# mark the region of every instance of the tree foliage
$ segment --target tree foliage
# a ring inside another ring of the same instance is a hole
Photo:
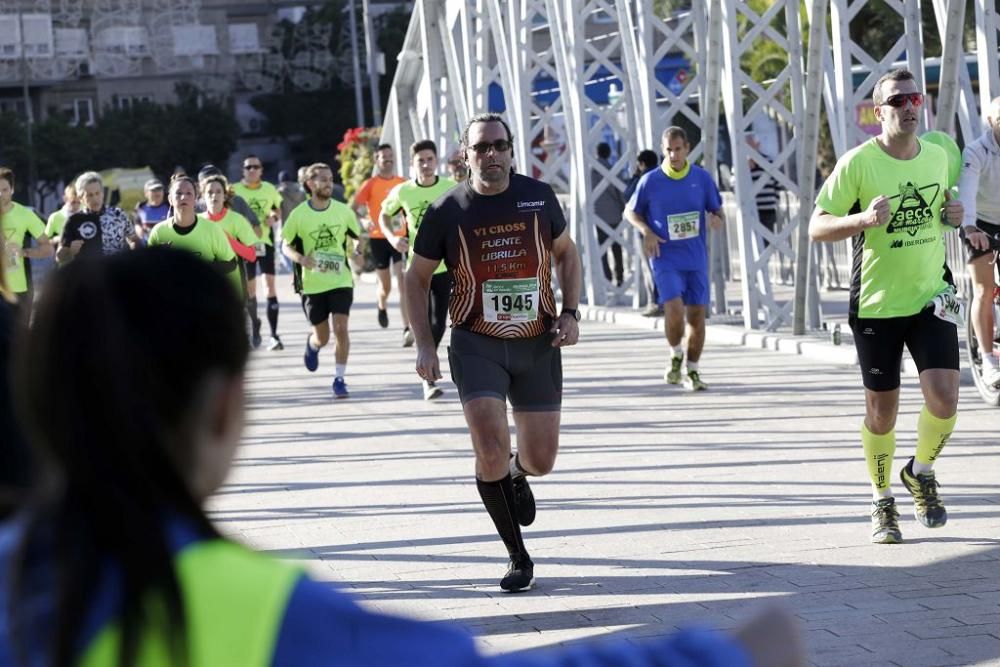
[[[45,120],[35,125],[32,132],[38,190],[39,195],[52,194],[60,182],[68,182],[84,171],[148,166],[158,175],[167,176],[177,164],[193,171],[206,162],[224,164],[236,147],[240,128],[228,106],[205,98],[194,86],[183,84],[177,87],[177,104],[163,105],[142,103],[124,110],[106,108],[93,127],[73,126],[65,115],[52,111]],[[27,127],[17,116],[8,115],[0,118],[0,162],[14,168],[20,184],[27,184],[28,161]]]

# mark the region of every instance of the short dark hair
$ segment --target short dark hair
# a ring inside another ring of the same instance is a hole
[[[375,152],[377,153],[383,150],[393,150],[393,148],[391,144],[387,143],[382,143],[377,145]]]
[[[428,139],[415,142],[411,145],[411,156],[414,156],[418,153],[425,150],[429,150],[433,152],[436,157],[438,153],[436,143]]]
[[[315,177],[318,172],[326,169],[332,173],[333,171],[329,164],[320,162],[310,164],[306,169],[305,176],[305,182],[308,183],[308,181]]]
[[[873,103],[877,106],[883,105],[884,101],[881,90],[882,83],[886,81],[896,81],[915,80],[914,74],[905,68],[898,68],[889,71],[882,75],[875,83],[872,94]]]
[[[511,129],[501,114],[493,112],[484,112],[476,115],[469,119],[463,130],[461,139],[462,145],[468,147],[468,136],[470,127],[476,123],[486,123],[497,122],[503,125],[507,134],[508,141],[512,143],[514,139]]]
[[[7,167],[0,167],[0,180],[6,180],[9,184],[12,190],[15,188],[15,179],[13,170]]]
[[[640,151],[637,157],[637,164],[650,168],[655,167],[659,162],[659,157],[655,151],[649,149],[645,149]]]
[[[263,165],[263,161],[257,154],[251,153],[244,155],[243,160],[244,162],[249,159],[255,159]]]
[[[610,158],[611,154],[611,148],[609,144],[605,142],[600,142],[597,146],[597,156],[602,159],[606,159]]]
[[[678,126],[670,126],[664,130],[662,137],[662,141],[669,142],[674,139],[679,138],[683,140],[685,144],[690,145],[687,133],[684,129]]]

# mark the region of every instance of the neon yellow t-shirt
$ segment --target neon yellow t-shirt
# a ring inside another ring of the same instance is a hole
[[[908,316],[919,312],[938,294],[948,289],[951,283],[951,274],[946,264],[944,232],[952,228],[943,224],[941,214],[948,182],[948,161],[943,149],[920,139],[920,152],[911,160],[899,160],[889,155],[872,139],[843,155],[823,186],[816,200],[817,207],[838,217],[863,211],[877,195],[890,197],[891,216],[888,224],[867,229],[854,238],[854,266],[852,271],[851,312],[862,318],[886,318]]]
[[[199,218],[191,228],[176,227],[171,217],[153,226],[148,241],[148,246],[164,245],[189,251],[209,262],[233,262],[233,266],[226,274],[238,292],[242,296],[243,290],[242,278],[236,262],[236,256],[221,226]]]
[[[211,220],[208,213],[202,213],[198,215],[199,219],[205,220],[222,228],[224,232],[241,243],[251,247],[263,240],[258,238],[252,226],[244,216],[230,209],[226,209],[226,212],[222,219],[215,221]]]
[[[349,253],[347,237],[359,238],[361,233],[355,213],[344,204],[331,199],[326,209],[315,210],[308,199],[292,211],[282,227],[282,237],[285,243],[298,245],[302,253],[313,258],[318,264],[317,269],[302,268],[302,293],[307,294],[316,294],[340,288],[350,288],[354,285],[352,272],[347,260]]]
[[[232,186],[235,193],[244,199],[254,212],[265,231],[263,235],[257,242],[272,246],[271,234],[268,230],[267,219],[272,209],[276,208],[280,210],[282,198],[276,187],[269,182],[261,181],[257,187],[252,188],[241,182],[237,182]]]
[[[53,213],[48,217],[45,227],[45,233],[48,238],[52,239],[60,235],[68,217],[66,214],[64,209],[61,208]]]
[[[13,201],[13,207],[9,212],[2,214],[2,228],[6,244],[19,247],[23,245],[25,233],[29,233],[35,239],[45,234],[45,223],[31,210]],[[8,248],[5,276],[8,287],[13,293],[23,293],[27,291],[27,280],[23,258],[19,257],[12,262],[12,257]]]
[[[418,229],[427,210],[431,204],[457,184],[454,180],[444,177],[438,177],[436,182],[430,186],[421,186],[414,180],[409,180],[395,186],[386,197],[382,204],[381,211],[391,216],[403,210],[405,215],[407,231],[411,249],[414,245]],[[447,269],[443,260],[435,270],[434,274],[445,273]],[[413,252],[407,258],[407,267],[412,262]]]

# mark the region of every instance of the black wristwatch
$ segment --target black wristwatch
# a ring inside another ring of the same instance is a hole
[[[576,321],[580,322],[581,316],[579,310],[575,309],[567,308],[563,308],[560,315],[568,314],[574,317]]]

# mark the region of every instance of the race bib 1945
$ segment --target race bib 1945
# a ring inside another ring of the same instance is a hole
[[[524,322],[533,321],[538,318],[539,286],[537,277],[526,279],[498,279],[486,281],[482,286],[483,310],[483,320],[490,322]]]

